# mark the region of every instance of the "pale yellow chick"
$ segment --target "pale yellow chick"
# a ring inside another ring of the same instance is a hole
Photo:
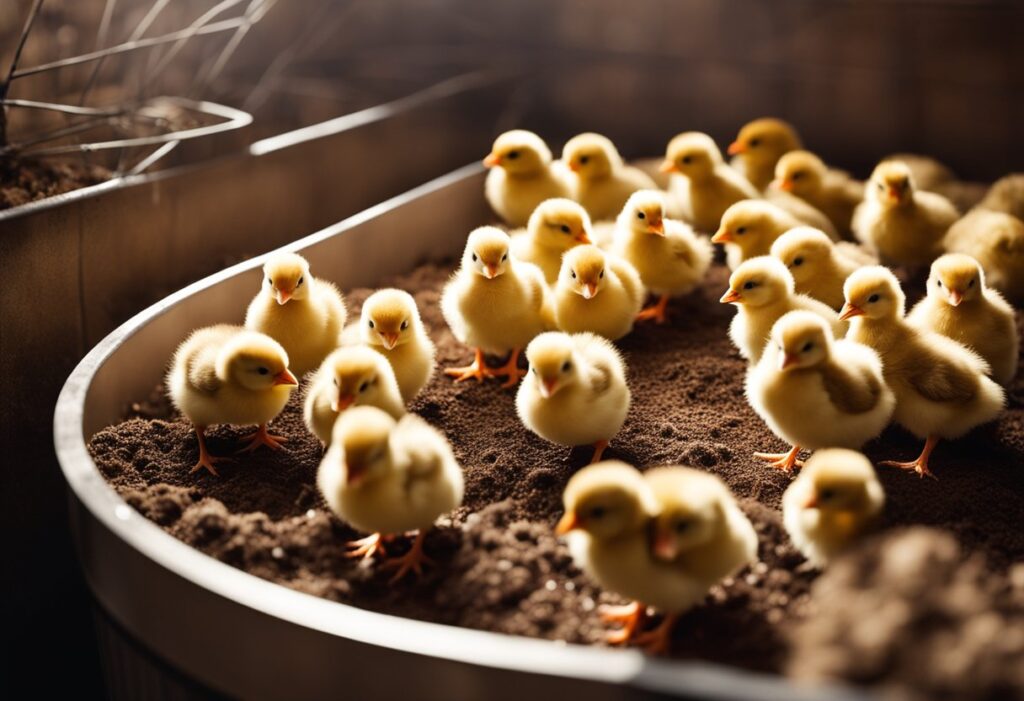
[[[955,223],[950,229],[946,238],[946,248],[952,252],[964,253],[978,260],[985,272],[987,284],[1003,293],[1013,304],[1024,305],[1024,222],[1010,214],[980,208],[976,208]]]
[[[563,259],[562,270],[553,292],[555,322],[560,330],[568,333],[591,332],[615,341],[633,330],[634,321],[643,304],[645,291],[636,269],[626,260],[616,255],[605,252],[593,245],[583,245],[570,250]]]
[[[583,205],[594,221],[614,220],[632,193],[638,190],[656,188],[654,181],[641,169],[624,164],[615,146],[608,138],[596,133],[583,133],[569,140],[563,150],[562,161],[575,176],[574,193],[575,199]]]
[[[734,156],[733,166],[759,190],[765,190],[775,176],[776,165],[784,154],[801,148],[801,142],[796,130],[791,124],[776,118],[761,118],[752,121],[743,126],[735,139],[728,147],[728,154]]]
[[[851,234],[853,213],[864,197],[864,184],[854,179],[844,171],[830,168],[816,155],[808,151],[800,150],[787,153],[777,163],[772,185],[807,202],[826,215],[837,230],[847,237]]]
[[[591,243],[591,222],[586,210],[575,201],[560,198],[547,200],[540,204],[534,211],[525,230],[510,232],[512,243],[511,250],[516,259],[536,265],[543,273],[547,284],[554,285],[557,280],[565,252],[576,246]]]
[[[992,184],[979,204],[980,208],[998,212],[1002,212],[1013,216],[1020,220],[1024,220],[1024,173],[1012,173],[1001,178]]]
[[[841,308],[845,301],[843,287],[846,278],[855,270],[864,265],[875,265],[878,261],[870,253],[849,242],[833,242],[825,233],[811,227],[799,227],[787,231],[771,245],[771,255],[781,261],[788,269],[794,279],[796,291],[818,300],[837,310]]]
[[[570,184],[553,164],[550,150],[541,138],[532,132],[521,130],[513,130],[502,134],[495,140],[491,153],[482,161],[490,170],[485,181],[485,196],[493,209],[510,227],[524,227],[535,208],[546,199],[572,197]]]
[[[723,214],[719,228],[711,239],[711,243],[724,244],[726,251],[726,261],[731,270],[737,269],[743,262],[756,257],[768,255],[775,240],[788,230],[801,226],[801,222],[784,210],[764,200],[745,200],[732,205]]]
[[[363,344],[385,357],[391,364],[404,404],[411,402],[429,382],[434,373],[436,349],[423,323],[414,297],[401,289],[386,288],[375,292],[364,302],[359,323],[360,338]]]

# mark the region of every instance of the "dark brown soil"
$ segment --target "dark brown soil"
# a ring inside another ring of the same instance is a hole
[[[275,432],[290,436],[287,453],[259,452],[222,467],[220,477],[187,474],[198,453],[188,422],[170,415],[160,393],[135,408],[137,417],[96,434],[90,448],[102,472],[134,507],[179,538],[218,559],[285,586],[370,609],[475,628],[600,645],[605,627],[597,616],[596,605],[616,598],[600,591],[573,565],[566,549],[552,534],[566,480],[590,459],[590,450],[571,451],[546,443],[523,428],[514,412],[513,393],[494,384],[455,384],[439,373],[412,408],[447,434],[466,473],[466,501],[449,524],[428,536],[427,550],[440,564],[418,583],[388,587],[386,572],[344,558],[342,544],[355,533],[324,509],[313,480],[320,456],[319,443],[305,431],[295,399],[274,423]],[[753,451],[785,449],[746,404],[742,384],[745,366],[727,341],[726,329],[733,310],[716,302],[726,285],[727,271],[716,265],[700,291],[672,305],[672,326],[642,326],[620,343],[628,362],[634,403],[629,420],[606,454],[645,468],[666,463],[684,463],[716,473],[728,482],[759,532],[761,561],[713,589],[705,604],[686,615],[678,626],[672,655],[800,676],[832,676],[864,682],[915,680],[909,665],[887,667],[872,676],[841,665],[825,668],[794,654],[794,633],[812,608],[811,590],[816,574],[803,565],[781,528],[780,497],[792,478],[754,460]],[[883,468],[879,473],[889,497],[883,529],[922,523],[950,532],[966,553],[985,557],[982,573],[996,579],[1024,557],[1024,387],[1019,380],[1011,392],[1010,407],[1000,421],[955,443],[941,444],[932,461],[938,482]],[[389,283],[413,291],[437,345],[440,365],[468,362],[469,353],[454,340],[440,316],[437,298],[451,268],[429,265]],[[844,602],[859,592],[888,590],[890,579],[841,575],[856,564],[836,567],[814,608],[822,626],[845,620]],[[872,460],[914,457],[921,444],[895,427],[865,449]],[[212,431],[211,448],[220,455],[232,451],[239,431],[226,427]],[[857,644],[836,634],[832,647],[860,655]],[[887,613],[865,605],[857,611],[864,621]],[[946,628],[955,632],[967,625],[973,612],[966,612]],[[356,310],[369,291],[356,289],[347,295]],[[963,685],[956,698],[970,698],[974,687]],[[906,607],[932,605],[906,596]],[[912,636],[928,637],[932,629],[914,628]],[[800,651],[814,638],[797,638]],[[912,635],[894,631],[892,641]]]
[[[79,161],[64,161],[34,160],[0,157],[0,210],[6,209],[99,183],[109,179],[111,175],[108,170],[98,165],[87,165]]]

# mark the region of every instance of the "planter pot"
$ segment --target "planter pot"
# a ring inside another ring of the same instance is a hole
[[[101,341],[75,369],[62,391],[55,415],[55,440],[60,463],[71,490],[72,523],[85,574],[99,602],[116,622],[160,657],[205,687],[243,698],[410,698],[443,700],[549,698],[636,699],[664,696],[717,699],[863,698],[846,689],[797,689],[781,679],[703,663],[658,661],[633,650],[612,650],[513,637],[382,615],[299,593],[246,574],[186,546],[131,509],[104,480],[87,453],[87,441],[96,431],[120,420],[124,405],[146,394],[160,378],[171,349],[191,328],[217,322],[240,321],[251,292],[259,283],[262,257],[232,267],[181,290],[139,314]],[[489,217],[481,195],[482,175],[478,166],[469,166],[287,246],[308,256],[315,270],[344,287],[369,286],[427,260],[458,254],[469,230]]]

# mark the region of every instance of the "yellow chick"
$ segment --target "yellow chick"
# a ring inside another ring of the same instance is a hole
[[[180,345],[174,354],[166,381],[171,400],[177,409],[193,423],[199,446],[199,458],[191,473],[204,468],[216,476],[215,464],[227,459],[210,455],[205,445],[205,429],[213,424],[258,425],[258,431],[242,438],[250,443],[242,452],[264,445],[277,450],[287,439],[267,433],[267,424],[283,410],[297,381],[288,368],[288,355],[279,343],[266,335],[229,325],[217,325],[196,330]]]
[[[399,420],[406,412],[392,366],[384,356],[365,346],[351,346],[338,349],[328,357],[310,380],[304,404],[304,417],[307,428],[326,445],[330,443],[333,426],[339,414],[352,406],[375,406]]]
[[[433,376],[436,350],[423,323],[414,298],[403,290],[387,288],[376,291],[364,302],[359,323],[361,342],[386,358],[391,365],[401,394],[402,401],[407,404],[413,400]]]
[[[771,246],[770,253],[787,267],[794,279],[796,291],[818,300],[837,310],[844,304],[843,283],[853,271],[864,265],[875,265],[878,261],[871,254],[849,242],[833,242],[825,233],[811,227],[798,227],[785,232]]]
[[[895,397],[883,379],[882,364],[876,352],[862,344],[847,340],[834,340],[830,325],[818,315],[805,311],[793,311],[782,316],[772,328],[771,337],[760,360],[748,375],[746,381],[746,394],[752,406],[775,434],[793,447],[787,454],[756,453],[756,456],[787,472],[800,463],[798,458],[801,448],[813,450],[830,447],[858,448],[879,435],[889,423],[895,407]]]
[[[831,559],[846,549],[876,522],[884,507],[885,494],[872,465],[864,455],[852,450],[836,448],[819,451],[810,458],[801,473],[787,489],[783,496],[783,524],[793,544],[814,567],[825,567]]]
[[[940,438],[954,439],[997,417],[1004,406],[1004,393],[1001,387],[989,378],[987,363],[971,350],[938,334],[916,329],[903,318],[905,297],[898,281],[890,270],[880,266],[860,268],[848,278],[844,286],[846,302],[840,319],[853,319],[848,338],[872,347],[882,358],[885,380],[896,396],[894,420],[918,437],[927,439],[921,454],[915,461],[881,463],[915,471],[922,476],[929,475],[929,457]]]
[[[441,300],[442,312],[455,337],[475,350],[475,360],[470,366],[446,369],[446,374],[461,382],[473,378],[480,382],[486,377],[507,377],[504,387],[513,387],[525,373],[517,367],[520,351],[537,335],[554,327],[553,308],[543,274],[536,266],[516,259],[510,252],[511,241],[507,234],[493,227],[480,227],[470,233],[460,266],[444,289]],[[508,361],[500,369],[486,366],[484,352],[495,354],[508,354]]]
[[[697,132],[685,132],[672,139],[667,148],[665,160],[662,165],[662,171],[672,174],[669,192],[684,217],[700,231],[711,232],[717,228],[724,212],[733,204],[741,200],[760,197],[759,192],[749,181],[725,163],[717,146],[708,135]]]
[[[510,232],[512,243],[511,252],[519,260],[534,264],[543,272],[547,284],[552,285],[557,281],[564,253],[575,246],[591,243],[591,222],[586,210],[578,202],[560,198],[543,201],[534,211],[525,230]]]
[[[990,366],[992,378],[1004,386],[1009,384],[1016,375],[1019,351],[1019,343],[1014,310],[998,292],[986,286],[984,272],[976,259],[963,254],[945,254],[933,262],[927,285],[927,295],[912,309],[907,318],[909,324],[919,329],[938,333],[962,344],[978,353]]]
[[[485,182],[485,197],[494,210],[509,226],[518,227],[525,226],[535,208],[543,201],[553,198],[568,198],[572,195],[570,185],[553,166],[551,151],[541,138],[532,132],[521,130],[515,130],[502,133],[494,142],[491,153],[484,159],[483,164],[490,169]]]
[[[760,118],[743,125],[735,140],[728,147],[728,154],[734,157],[733,166],[759,190],[765,190],[774,177],[777,163],[784,154],[801,148],[801,141],[794,127],[785,121],[774,118]]]
[[[619,353],[609,341],[591,333],[568,334],[550,331],[540,335],[528,345],[526,352],[531,371],[516,393],[516,410],[524,425],[545,440],[567,446],[594,445],[593,463],[600,459],[610,440],[620,430],[626,419],[630,404],[630,391],[627,385],[625,365]]]
[[[423,551],[424,535],[438,517],[460,507],[464,486],[462,471],[446,438],[417,415],[407,414],[398,421],[376,407],[360,406],[343,412],[335,424],[330,445],[318,469],[317,485],[330,509],[341,519],[356,529],[373,535],[348,544],[348,556],[370,558],[378,551],[384,554],[384,542],[397,534],[417,531],[408,554],[389,560],[384,566],[398,569],[391,582],[397,582],[411,571],[419,576],[424,565],[433,564]]]
[[[645,291],[636,269],[626,260],[592,245],[583,245],[570,250],[563,259],[562,269],[553,292],[554,316],[559,329],[568,333],[592,332],[611,340],[617,340],[630,332],[643,303]]]
[[[905,163],[898,161],[883,161],[875,169],[867,186],[864,202],[857,207],[853,221],[853,230],[858,239],[878,251],[883,261],[903,265],[926,265],[943,253],[943,238],[950,227],[958,218],[957,210],[947,199],[934,193],[917,190],[910,170]]]
[[[1012,302],[1018,305],[1024,305],[1024,222],[1008,213],[976,208],[955,223],[947,234],[946,246],[949,251],[968,254],[978,260],[985,272],[987,284],[1003,293]]]
[[[604,136],[594,133],[583,133],[569,140],[563,150],[562,160],[575,176],[574,198],[583,205],[595,221],[615,219],[632,193],[638,190],[656,188],[654,181],[642,170],[624,164],[614,144]]]
[[[721,299],[721,303],[735,304],[739,307],[730,325],[729,336],[741,355],[753,365],[759,362],[774,325],[783,315],[791,311],[802,310],[816,314],[826,321],[832,329],[834,336],[840,338],[845,335],[846,325],[838,320],[836,312],[820,301],[795,292],[793,278],[783,264],[775,258],[762,256],[745,262],[735,270],[730,278],[730,288]]]
[[[775,240],[788,230],[801,226],[801,222],[784,210],[764,200],[744,200],[731,206],[724,212],[718,229],[711,239],[711,243],[724,244],[726,251],[726,261],[731,270],[735,270],[745,261],[756,257],[768,255]]]
[[[690,226],[682,222],[665,218],[665,198],[662,192],[643,190],[633,194],[618,218],[613,248],[616,253],[635,267],[645,287],[659,297],[657,303],[639,312],[638,320],[654,319],[658,324],[667,322],[667,305],[670,298],[686,295],[693,291],[705,276],[712,259],[712,247],[706,238],[696,235]]]
[[[291,363],[290,369],[300,377],[318,368],[328,354],[338,347],[347,315],[343,297],[334,285],[311,275],[308,263],[301,255],[285,252],[272,255],[263,266],[264,284],[249,306],[245,317],[245,328],[266,334],[279,342],[287,352]]]
[[[952,182],[956,179],[953,171],[947,166],[934,158],[918,154],[904,152],[891,154],[881,160],[886,161],[898,161],[904,163],[911,172],[911,176],[917,188],[927,191],[935,191],[942,186]]]
[[[988,190],[978,206],[983,209],[1006,213],[1015,217],[1019,220],[1024,220],[1024,173],[1014,173],[1005,176],[996,181]]]
[[[864,198],[864,184],[854,179],[844,171],[828,168],[819,157],[809,151],[799,150],[787,153],[778,161],[772,186],[789,193],[807,202],[826,215],[837,230],[844,234],[850,234],[854,210]]]

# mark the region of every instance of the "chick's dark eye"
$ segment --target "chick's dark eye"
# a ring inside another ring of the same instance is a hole
[[[936,283],[939,288],[943,287],[941,280],[936,280]]]
[[[880,191],[884,190],[885,188],[884,184],[880,182],[878,182],[877,184],[876,182],[877,189]]]
[[[601,519],[607,512],[605,508],[601,506],[596,506],[591,509],[589,513],[589,517],[593,519]]]
[[[513,160],[517,159],[520,155],[518,150],[511,150],[513,151],[509,151],[506,155],[506,158]]]
[[[400,330],[404,331],[408,328],[409,324],[408,320],[403,320],[400,326]]]
[[[599,278],[603,279],[605,274],[605,271],[602,269],[599,274]]]
[[[813,349],[814,345],[813,342],[806,342],[802,349],[802,352],[808,352]]]
[[[678,533],[685,533],[689,528],[691,524],[687,521],[679,521],[675,526],[675,531]]]
[[[508,254],[506,253],[502,255],[501,261],[503,262],[507,260],[508,256]]]
[[[575,271],[571,271],[571,275],[572,279],[576,279],[577,278],[577,274]]]
[[[638,212],[637,214],[637,218],[642,220],[646,218],[646,216],[644,212]]]
[[[748,145],[751,147],[755,147],[759,146],[761,142],[761,138],[754,138],[750,140]]]
[[[299,281],[298,279],[297,285],[302,285],[304,281],[304,276],[300,276]]]
[[[257,372],[261,375],[268,375],[270,370],[266,367],[261,366],[257,368]]]
[[[874,303],[880,300],[880,295],[876,294],[873,294],[869,296],[868,301],[870,303]]]
[[[750,281],[748,281],[743,285],[743,289],[750,290],[754,288],[756,286],[754,282]]]
[[[375,326],[375,324],[373,320],[372,319],[368,321],[369,328],[373,329]]]
[[[683,164],[690,164],[693,160],[691,156],[686,156],[681,159]]]
[[[361,393],[365,392],[368,388],[370,383],[365,381],[359,385],[358,391]]]
[[[579,162],[582,164],[586,164],[590,161],[590,157],[586,155],[579,157]]]
[[[562,371],[564,372],[568,372],[571,368],[572,366],[570,361],[566,361],[562,366]]]
[[[798,173],[794,173],[791,177],[792,180],[798,180],[802,178],[804,173],[800,172],[796,172]]]
[[[823,500],[829,500],[835,496],[834,490],[830,489],[824,489],[819,494],[819,498]]]
[[[560,226],[560,230],[565,234],[569,234],[571,231],[570,226],[564,224]]]
[[[975,284],[975,279],[971,279],[968,285],[968,287],[973,287]]]
[[[793,266],[799,266],[803,264],[804,260],[802,257],[798,257],[793,260]]]
[[[477,262],[478,261],[478,257],[477,254],[473,253],[472,256],[472,260],[473,262]]]
[[[744,226],[736,229],[736,233],[739,235],[742,235],[746,233],[747,229],[748,228]]]
[[[268,277],[267,276],[266,281],[267,284],[272,286],[273,285],[273,281],[272,278]]]

